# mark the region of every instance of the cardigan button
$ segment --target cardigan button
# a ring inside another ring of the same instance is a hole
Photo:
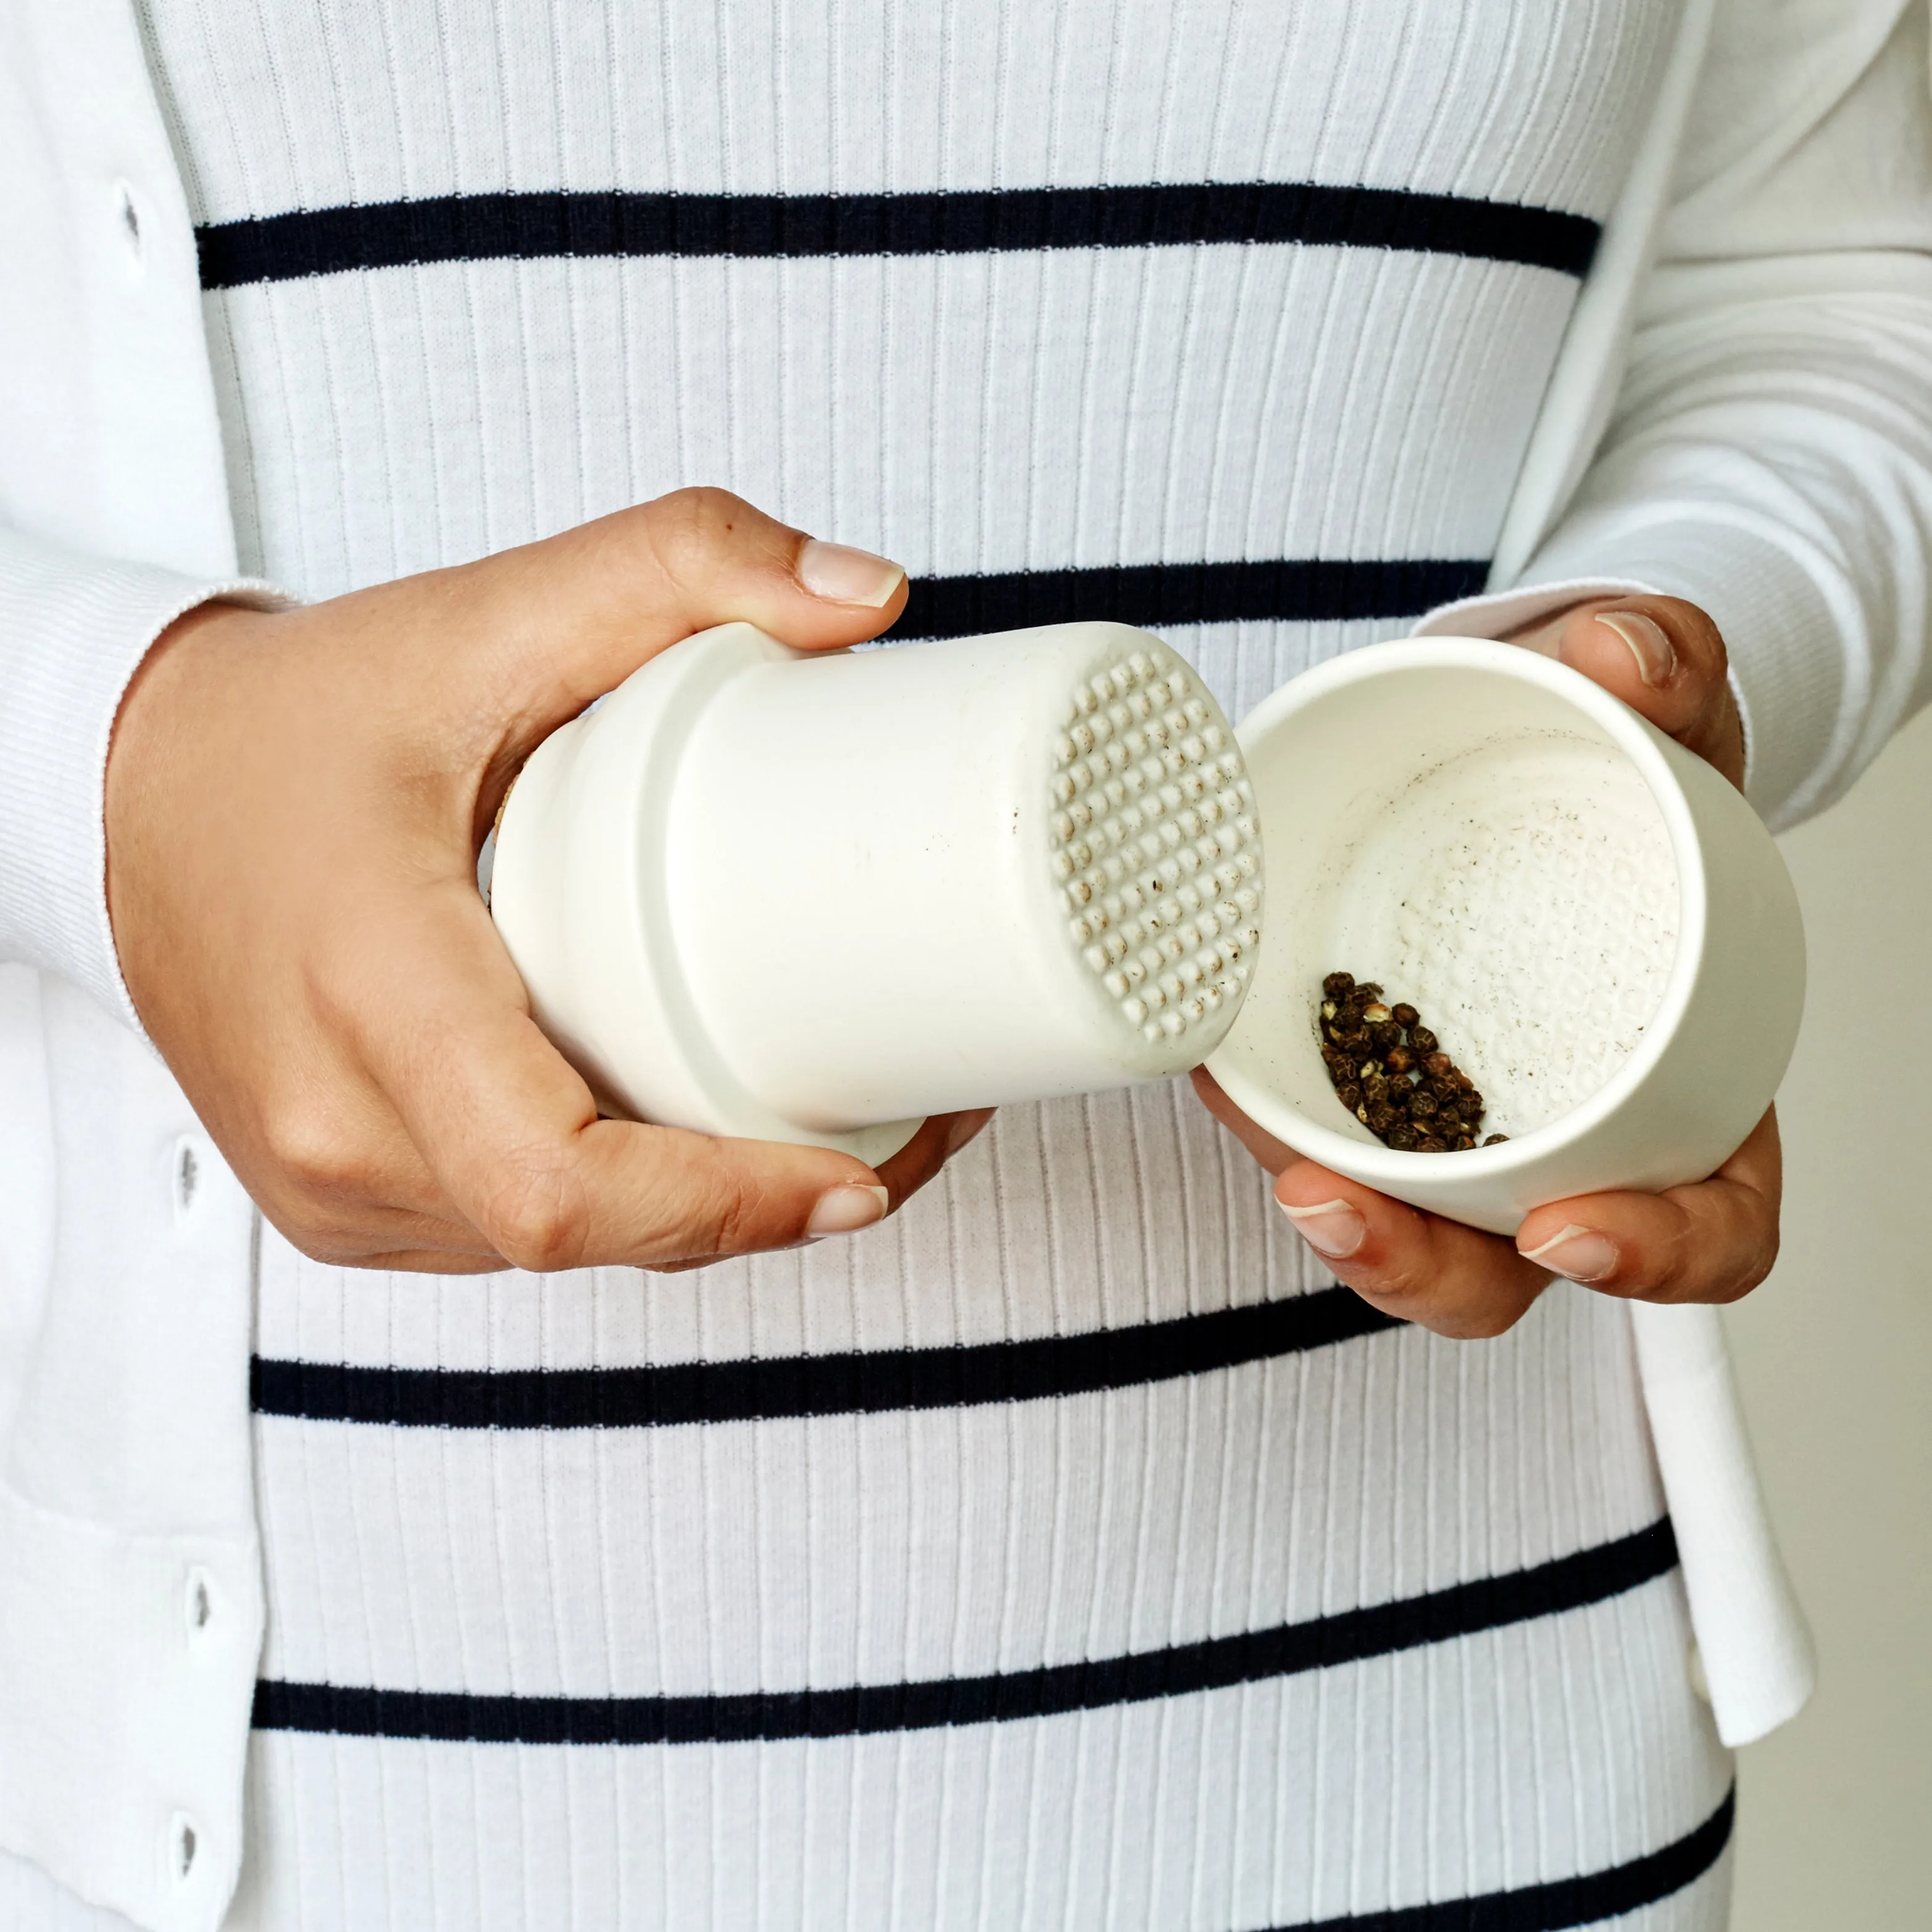
[[[194,1210],[200,1182],[206,1168],[206,1152],[197,1136],[182,1135],[176,1140],[172,1152],[171,1187],[175,1218],[178,1225],[185,1220]]]
[[[138,259],[141,256],[143,245],[140,211],[131,184],[124,178],[113,183],[113,194],[122,239],[131,254]]]
[[[184,1600],[184,1618],[189,1642],[194,1644],[206,1636],[215,1620],[218,1606],[217,1589],[212,1575],[206,1569],[196,1565],[188,1572]]]

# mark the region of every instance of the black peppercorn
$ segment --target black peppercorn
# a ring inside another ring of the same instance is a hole
[[[1499,1132],[1488,1136],[1481,1144],[1486,1147],[1505,1143],[1509,1137]]]
[[[1477,1146],[1486,1104],[1470,1076],[1455,1066],[1433,1032],[1421,1025],[1418,1009],[1406,1002],[1384,1004],[1382,986],[1337,971],[1323,978],[1318,1027],[1320,1052],[1330,1082],[1343,1106],[1391,1149],[1430,1152],[1469,1150]],[[1480,1144],[1493,1146],[1507,1137],[1492,1134]]]

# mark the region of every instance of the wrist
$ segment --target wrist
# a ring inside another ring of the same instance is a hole
[[[144,1026],[152,1021],[151,1004],[140,983],[146,895],[142,882],[167,853],[180,856],[183,829],[181,800],[192,792],[206,796],[214,790],[223,760],[217,746],[224,682],[218,664],[233,643],[275,619],[273,613],[216,598],[199,604],[168,624],[148,650],[124,690],[109,738],[102,800],[106,892],[110,927],[124,982]]]

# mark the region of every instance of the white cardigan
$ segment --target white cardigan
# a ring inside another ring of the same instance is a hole
[[[127,678],[172,617],[209,596],[268,594],[238,580],[190,222],[128,0],[13,0],[0,23],[0,1844],[144,1927],[212,1932],[224,1914],[241,1858],[242,1773],[262,1620],[246,1398],[255,1213],[166,1071],[143,1044],[116,966],[104,897],[100,788],[110,730]],[[1924,580],[1932,557],[1932,142],[1923,8],[1896,0],[1685,0],[1678,50],[1566,341],[1504,531],[1494,596],[1433,614],[1420,629],[1492,631],[1588,586],[1654,587],[1704,603],[1732,643],[1760,808],[1784,823],[1828,801],[1927,694]],[[1634,1310],[1650,1413],[1720,1730],[1734,1743],[1783,1722],[1809,1689],[1809,1655],[1762,1516],[1714,1312]]]

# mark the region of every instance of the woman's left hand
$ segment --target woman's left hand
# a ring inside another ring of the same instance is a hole
[[[1616,1296],[1665,1302],[1729,1302],[1764,1280],[1777,1256],[1782,1163],[1774,1111],[1768,1112],[1742,1147],[1708,1180],[1653,1193],[1616,1192],[1576,1197],[1536,1208],[1511,1242],[1409,1207],[1298,1156],[1239,1112],[1203,1069],[1192,1076],[1205,1106],[1276,1178],[1276,1202],[1339,1279],[1384,1311],[1453,1337],[1493,1336],[1514,1324],[1555,1274]],[[1725,647],[1715,625],[1700,608],[1676,598],[1624,595],[1585,602],[1508,638],[1580,670],[1741,786],[1744,735],[1727,679]]]

